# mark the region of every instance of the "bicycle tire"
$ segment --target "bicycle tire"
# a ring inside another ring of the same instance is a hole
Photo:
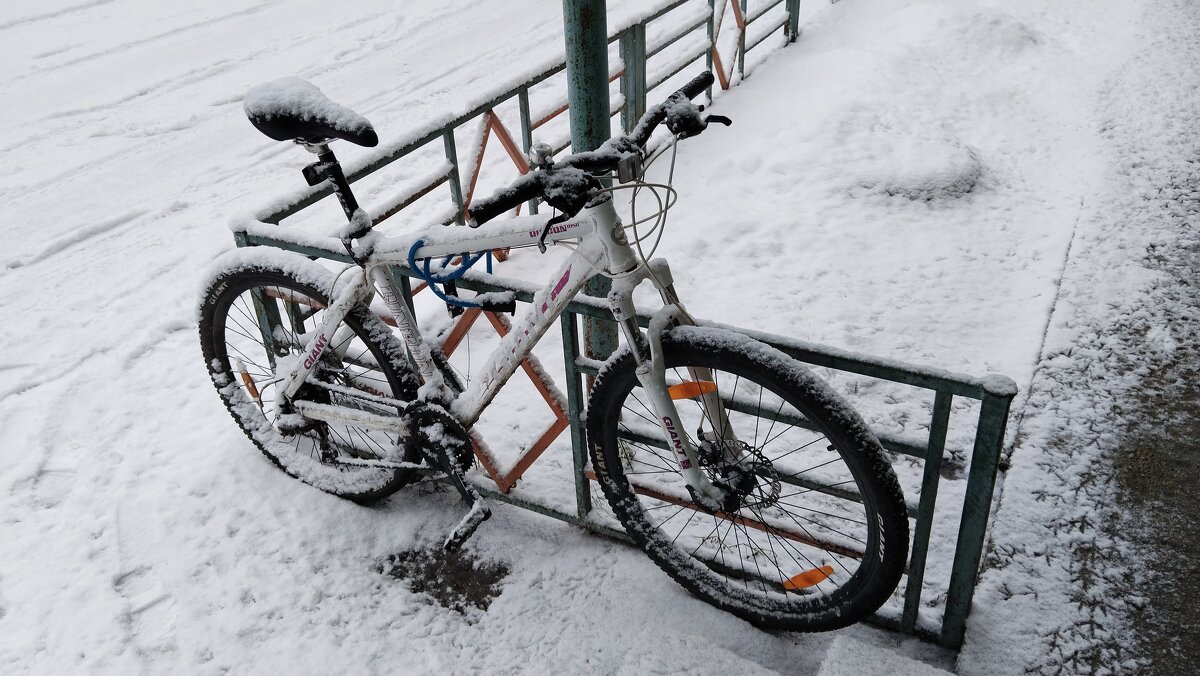
[[[270,332],[276,348],[298,355],[305,342],[304,333],[315,326],[333,288],[333,274],[307,259],[283,252],[256,248],[226,253],[204,290],[200,310],[199,331],[202,351],[210,376],[230,414],[252,442],[285,473],[324,491],[362,504],[378,501],[419,477],[413,469],[356,466],[348,463],[359,460],[383,459],[419,462],[419,455],[410,443],[399,449],[399,436],[364,428],[318,423],[301,433],[283,433],[272,419],[273,365],[283,353],[273,354],[258,323],[265,307],[272,304],[280,324]],[[405,350],[386,325],[365,306],[357,306],[346,317],[343,324],[351,334],[336,334],[309,379],[404,401],[414,400],[419,383],[407,360]],[[354,406],[375,413],[397,415],[400,407],[386,406],[314,388],[306,398]],[[244,381],[247,377],[256,384],[258,402]],[[240,359],[246,367],[239,369],[233,359]],[[346,361],[336,354],[344,348]],[[339,457],[328,457],[331,450]]]
[[[698,598],[763,628],[806,631],[832,630],[860,621],[878,609],[896,589],[907,559],[908,523],[902,491],[881,446],[857,413],[807,368],[778,351],[732,331],[702,327],[679,327],[663,334],[663,348],[669,383],[677,383],[680,395],[695,395],[698,377],[688,367],[711,370],[711,380],[728,411],[729,422],[753,459],[752,488],[743,483],[740,502],[732,512],[706,512],[691,499],[678,465],[636,379],[636,362],[627,349],[612,358],[598,376],[589,399],[587,436],[594,473],[612,509],[632,539],[666,573]],[[714,427],[698,398],[676,400],[683,430],[696,446],[701,426]],[[719,477],[719,453],[710,441],[699,461],[711,478]]]

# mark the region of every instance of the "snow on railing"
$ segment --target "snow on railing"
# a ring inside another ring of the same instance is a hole
[[[960,647],[975,586],[1009,410],[1017,386],[1001,376],[976,378],[736,328],[808,364],[931,391],[934,397],[927,439],[879,437],[887,450],[923,461],[918,501],[909,505],[913,539],[900,605],[887,605],[873,619],[875,623],[953,648]],[[441,186],[448,185],[452,205],[435,215],[444,224],[465,222],[479,180],[489,139],[495,137],[518,172],[526,173],[533,134],[567,111],[566,92],[545,96],[549,79],[565,70],[564,59],[547,59],[525,74],[503,81],[458,112],[444,115],[384,145],[379,151],[346,167],[347,178],[353,183],[440,140],[446,160],[394,192],[387,203],[373,208],[375,224],[393,216]],[[620,60],[609,79],[620,87],[611,114],[620,114],[622,126],[628,131],[645,111],[647,94],[702,58],[725,90],[745,76],[745,54],[782,29],[787,43],[797,38],[799,0],[768,0],[750,13],[747,0],[708,0],[706,11],[698,0],[671,0],[619,21],[608,42],[616,43]],[[476,438],[476,453],[496,487],[480,493],[613,537],[624,538],[624,534],[593,518],[583,430],[583,379],[599,366],[579,351],[578,323],[583,316],[612,321],[603,300],[581,296],[571,302],[561,319],[566,376],[565,397],[533,356],[522,365],[551,410],[554,420],[507,473],[502,473],[483,440]],[[957,520],[953,559],[946,589],[931,589],[925,575],[948,430],[955,396],[981,401],[962,508]],[[333,192],[325,185],[286,195],[263,208],[254,219],[234,226],[238,246],[266,245],[342,262],[351,262],[336,239],[276,226]],[[573,513],[512,490],[522,475],[561,432],[570,429],[577,503]],[[535,286],[472,270],[457,285],[470,291],[513,291],[521,302],[530,302]],[[452,350],[480,316],[486,316],[499,334],[509,330],[503,316],[472,310],[462,315],[444,338],[443,347]],[[520,145],[501,116],[516,99]],[[469,129],[470,149],[461,162],[456,142],[456,130]],[[932,618],[921,606],[933,597],[942,608],[941,618]],[[557,154],[570,144],[565,131],[549,142]],[[409,292],[406,267],[393,270]],[[727,15],[732,17],[734,32],[721,36]],[[541,105],[536,111],[530,107],[535,89]]]
[[[609,44],[617,43],[620,59],[610,73],[610,82],[619,81],[619,95],[614,97],[612,115],[620,114],[623,128],[628,132],[646,109],[647,94],[702,58],[710,71],[716,65],[721,88],[727,89],[744,75],[745,54],[782,28],[789,42],[797,35],[799,0],[768,0],[753,17],[745,18],[747,0],[709,1],[705,10],[698,0],[673,0],[649,7],[620,21],[610,35]],[[440,139],[447,164],[407,187],[405,193],[372,210],[376,224],[402,211],[443,184],[448,185],[452,208],[438,215],[445,223],[464,223],[480,176],[489,139],[496,138],[514,167],[522,174],[529,170],[527,156],[534,134],[568,110],[565,90],[551,96],[537,109],[531,109],[531,91],[544,94],[548,79],[565,71],[565,59],[547,59],[523,75],[503,80],[458,113],[445,114],[386,144],[370,156],[346,166],[347,179],[352,183],[417,152]],[[257,219],[275,225],[333,193],[330,187],[322,185],[287,195],[259,210]],[[720,49],[721,27],[725,14],[732,14],[738,30],[733,55],[737,60],[725,73]],[[763,17],[767,18],[767,28],[747,44],[746,28]],[[548,139],[556,154],[569,146],[569,134],[564,131]],[[517,101],[517,124],[505,123],[499,109]],[[469,149],[460,159],[456,137],[458,130],[468,130]],[[516,127],[520,132],[520,145],[509,129]],[[528,208],[536,213],[537,204],[531,203]]]

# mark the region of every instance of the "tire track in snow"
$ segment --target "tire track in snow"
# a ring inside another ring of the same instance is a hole
[[[461,62],[450,59],[440,60],[441,68],[420,70],[413,78],[401,80],[398,86],[391,86],[348,102],[351,108],[384,110],[396,103],[418,95],[422,99],[429,99],[431,94],[454,91],[465,94],[464,101],[475,100],[480,90],[490,90],[492,86],[475,87],[474,83],[492,78],[494,74],[490,71],[480,72],[469,67],[471,63],[489,63],[507,59],[519,53],[508,42],[499,42],[486,51],[473,53],[470,60]],[[394,25],[375,32],[364,40],[361,49],[347,51],[337,59],[303,71],[301,78],[314,79],[334,73],[376,56],[396,40],[395,32],[400,26]],[[404,25],[404,35],[415,35],[443,25],[445,18],[459,12],[470,3],[443,6],[441,13],[426,15],[410,25]],[[555,34],[551,27],[558,19],[555,13],[552,18],[529,24],[523,28],[529,34]],[[457,29],[442,32],[447,40],[429,40],[432,45],[445,44],[461,32]],[[465,78],[448,82],[447,77],[457,73],[465,73]],[[382,41],[387,44],[372,44],[376,41]],[[460,104],[453,109],[466,108]],[[347,23],[346,28],[354,26]]]
[[[44,375],[47,369],[38,370],[38,374],[24,379],[6,390],[0,392],[0,403],[9,398],[52,383],[69,376],[81,365],[95,357],[103,355],[111,351],[112,347],[103,347],[90,350],[65,366],[59,368],[52,373]]]
[[[129,368],[135,365],[136,361],[164,343],[169,337],[182,332],[191,332],[196,329],[190,316],[186,318],[178,318],[164,322],[154,329],[149,337],[142,340],[123,354],[121,360],[124,367]]]
[[[175,28],[150,36],[118,44],[103,50],[75,57],[65,61],[33,69],[28,73],[14,79],[14,82],[44,76],[48,73],[77,64],[119,54],[141,46],[152,44],[197,30],[207,28],[228,21],[256,14],[277,3],[273,0],[252,7]]]
[[[246,60],[252,60],[260,54],[261,50],[233,59],[228,59],[187,71],[182,74],[161,80],[113,100],[91,106],[57,111],[47,115],[42,119],[49,120],[78,117],[92,113],[105,112],[127,103],[152,94],[168,93],[189,85],[208,80],[242,65]]]
[[[3,268],[8,271],[34,264],[53,257],[73,247],[122,227],[136,222],[150,212],[143,210],[134,210],[107,220],[76,227],[64,235],[56,238],[42,245],[34,252],[15,257],[4,263]]]
[[[366,102],[373,102],[376,109],[385,109],[420,92],[422,98],[428,98],[434,91],[439,92],[456,91],[467,95],[462,99],[468,101],[476,99],[481,91],[491,91],[493,87],[490,82],[495,76],[489,71],[480,72],[469,68],[467,64],[450,61],[446,61],[443,68],[436,70],[429,69],[422,73],[420,77],[406,81],[403,88],[391,87],[362,100]],[[513,50],[510,44],[498,44],[492,49],[474,56],[473,61],[488,63],[512,55]],[[533,24],[528,28],[531,33],[547,33],[543,29],[552,22],[546,21],[539,24]],[[465,71],[466,77],[452,83],[447,83],[447,77],[455,73]],[[354,62],[349,60],[318,72],[322,73],[335,71]],[[481,80],[489,83],[480,87],[474,85]],[[461,104],[455,107],[465,109],[465,105]],[[424,26],[422,22],[416,28]],[[436,84],[435,90],[430,88]]]
[[[43,117],[42,121],[71,120],[68,124],[55,127],[50,132],[32,136],[3,148],[1,152],[8,153],[42,140],[61,137],[65,129],[77,129],[82,123],[79,118],[96,113],[107,113],[129,103],[153,95],[170,93],[198,83],[213,81],[217,76],[234,70],[257,59],[270,50],[261,49],[188,71],[182,74],[144,86],[133,92],[101,104],[53,112]],[[218,114],[215,110],[206,114],[196,114],[186,120],[157,126],[148,136],[132,133],[120,135],[148,139],[144,142],[70,168],[53,176],[28,184],[1,191],[0,195],[16,192],[25,193],[47,187],[82,171],[138,151],[156,136],[186,131]],[[116,135],[109,131],[94,128],[92,136]]]
[[[80,47],[84,43],[75,43],[54,48],[31,55],[33,59],[43,59],[48,58],[71,51]]]
[[[24,198],[28,198],[29,194],[48,188],[53,188],[57,191],[61,190],[63,186],[59,184],[73,178],[77,178],[81,172],[102,166],[119,158],[136,153],[143,146],[135,145],[89,160],[42,179],[23,185],[17,185],[0,191],[0,197],[7,197],[11,194],[19,194]]]
[[[39,15],[30,16],[12,20],[4,23],[0,23],[0,30],[4,30],[37,22],[60,17],[70,14],[83,11],[114,2],[114,0],[92,0],[92,1],[64,8]]]
[[[165,208],[152,212],[148,210],[133,210],[111,219],[92,224],[80,226],[63,235],[56,237],[39,247],[34,252],[15,257],[0,266],[0,271],[18,269],[50,259],[97,238],[131,225],[152,221],[156,221],[188,209],[191,205],[184,201],[178,201]],[[195,226],[188,226],[183,229],[190,229]]]
[[[39,416],[38,431],[30,447],[22,450],[37,457],[35,468],[31,475],[14,483],[9,490],[10,495],[19,499],[26,496],[35,509],[52,509],[61,505],[70,494],[74,486],[77,474],[76,464],[69,458],[60,458],[56,443],[60,436],[61,420],[53,410],[48,410]],[[73,388],[64,386],[61,393],[53,398],[64,396]],[[66,371],[63,376],[74,373],[74,369]]]

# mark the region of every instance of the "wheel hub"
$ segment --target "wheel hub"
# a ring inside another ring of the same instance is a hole
[[[736,442],[737,447],[734,453],[727,453],[728,441],[720,445],[705,439],[700,445],[698,452],[702,468],[707,474],[711,482],[725,493],[722,509],[727,512],[735,512],[743,507],[759,509],[776,504],[779,498],[781,485],[778,473],[771,462],[757,449],[743,442]],[[727,455],[735,455],[740,459],[731,462]]]

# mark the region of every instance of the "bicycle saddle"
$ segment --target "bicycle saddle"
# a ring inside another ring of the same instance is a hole
[[[378,136],[368,120],[355,112],[329,99],[315,85],[296,77],[287,77],[257,85],[248,90],[244,98],[243,108],[251,123],[266,136],[279,141],[289,140],[319,142],[334,138],[343,139],[361,146],[372,147],[378,145]]]

